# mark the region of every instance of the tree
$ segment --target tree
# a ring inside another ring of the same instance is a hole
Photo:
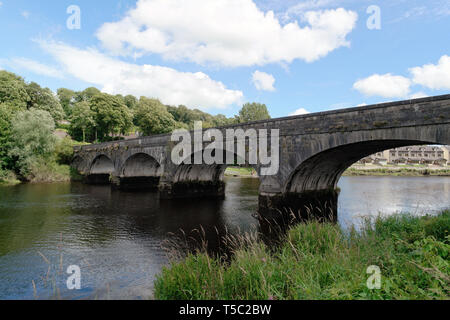
[[[73,108],[71,118],[70,116],[71,126],[71,131],[78,130],[82,130],[82,141],[85,142],[86,140],[86,131],[95,127],[96,125],[94,118],[95,116],[94,112],[91,109],[89,103],[85,101],[82,101],[75,104]]]
[[[252,122],[253,121],[266,120],[271,118],[269,113],[265,104],[255,103],[248,103],[243,106],[244,107],[240,110],[238,118],[240,123]]]
[[[137,106],[138,105],[138,101],[137,98],[132,95],[128,95],[124,97],[124,101],[127,106],[130,110],[134,110]]]
[[[172,132],[175,128],[180,127],[174,119],[172,115],[168,112],[167,108],[157,99],[152,99],[141,97],[137,109],[135,116],[136,122],[144,135],[160,134]]]
[[[109,135],[113,136],[115,134],[120,133],[124,134],[131,128],[133,117],[131,112],[121,100],[114,96],[105,93],[101,93],[94,96],[89,100],[90,108],[95,114],[94,118],[99,139],[104,140]]]
[[[8,105],[3,102],[0,106],[0,169],[7,167],[10,163],[10,159],[8,155],[8,152],[11,146],[11,123],[13,116],[12,108]]]
[[[97,95],[102,94],[101,91],[94,87],[88,87],[90,88],[86,88],[84,91],[78,92],[75,93],[75,102],[88,101],[93,97]]]
[[[26,84],[24,80],[20,77],[12,73],[5,71],[0,71],[0,103],[7,103],[11,107],[17,110],[24,110],[27,106],[30,99],[26,89]]]
[[[72,108],[75,101],[75,92],[69,89],[63,88],[61,88],[57,90],[57,96],[66,116],[68,117],[70,116],[72,112]]]
[[[28,179],[33,170],[33,166],[37,164],[42,160],[49,159],[55,147],[56,138],[53,134],[55,127],[54,121],[52,117],[47,111],[32,109],[30,110],[18,112],[12,120],[11,135],[12,148],[9,150],[8,155],[15,160],[15,171],[24,178]]]
[[[26,86],[26,90],[30,98],[27,108],[30,109],[32,108],[42,110],[49,112],[55,121],[59,121],[64,119],[64,111],[59,101],[52,91],[48,88],[42,88],[38,83],[32,82]]]

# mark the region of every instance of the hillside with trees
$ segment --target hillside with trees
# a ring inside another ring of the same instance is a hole
[[[265,104],[253,103],[246,103],[236,117],[229,118],[221,114],[214,116],[197,109],[190,109],[183,105],[177,106],[165,105],[155,98],[106,94],[93,87],[78,91],[62,88],[53,93],[51,89],[42,87],[34,82],[27,83],[22,77],[7,71],[0,71],[0,182],[16,180],[38,182],[65,181],[70,179],[69,166],[73,153],[73,146],[86,143],[98,143],[122,139],[126,136],[169,133],[176,129],[193,129],[195,121],[202,121],[204,128],[216,127],[271,118]],[[55,135],[56,130],[67,134],[67,138],[60,138]]]

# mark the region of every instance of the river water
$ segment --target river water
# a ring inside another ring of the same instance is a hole
[[[204,233],[209,245],[213,247],[218,243],[218,235],[227,232],[233,234],[257,230],[257,221],[251,216],[257,209],[259,180],[248,178],[226,178],[226,199],[222,201],[212,200],[200,200],[160,201],[156,194],[112,191],[109,186],[90,186],[77,183],[38,185],[20,185],[12,187],[0,187],[0,299],[147,299],[152,297],[152,285],[155,277],[168,262],[165,242],[174,237],[170,234],[183,235],[182,229],[187,236],[199,233]],[[450,207],[450,177],[342,177],[339,184],[342,191],[339,200],[339,222],[346,230],[352,225],[358,226],[361,216],[407,212],[416,214],[433,213]],[[66,281],[70,275],[66,273],[68,267],[74,265],[79,266],[81,273],[81,290],[67,290]]]

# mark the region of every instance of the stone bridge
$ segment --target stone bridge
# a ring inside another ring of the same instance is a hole
[[[227,130],[244,129],[268,130],[279,129],[279,168],[275,175],[260,175],[265,166],[259,162],[253,165],[259,174],[260,181],[259,200],[260,214],[268,217],[287,209],[303,214],[311,208],[316,213],[336,215],[338,194],[337,183],[344,171],[350,166],[362,158],[387,149],[411,145],[450,145],[450,95],[439,96],[380,104],[248,123],[218,128],[225,135]],[[185,164],[175,165],[171,158],[172,151],[176,144],[169,134],[144,137],[138,139],[75,147],[75,155],[72,166],[84,176],[87,183],[110,183],[117,188],[126,189],[152,189],[159,192],[162,199],[198,197],[224,197],[225,191],[223,177],[227,165]],[[249,163],[249,143],[246,138],[246,158],[243,162]],[[271,147],[270,138],[267,148]]]

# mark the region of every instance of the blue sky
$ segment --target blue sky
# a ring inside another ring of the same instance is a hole
[[[294,113],[313,112],[432,95],[450,93],[450,0],[425,1],[405,0],[308,0],[304,1],[246,0],[98,0],[94,1],[58,0],[0,0],[0,34],[2,46],[0,53],[0,68],[17,73],[29,81],[34,81],[55,91],[61,87],[80,90],[93,85],[106,92],[155,97],[168,104],[185,104],[192,108],[196,107],[213,114],[221,113],[231,116],[237,113],[243,103],[253,101],[265,103],[273,117],[287,116]],[[80,8],[80,29],[69,29],[67,8],[74,4]],[[376,19],[374,4],[380,11],[380,20]],[[381,29],[373,28],[379,21]],[[366,23],[370,17],[371,27]]]

